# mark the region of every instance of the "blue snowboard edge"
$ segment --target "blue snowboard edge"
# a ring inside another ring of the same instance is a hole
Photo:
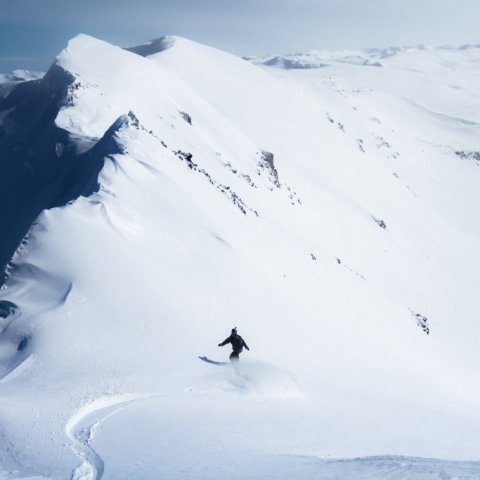
[[[215,365],[228,365],[231,363],[229,362],[220,362],[212,360],[205,356],[199,356],[198,358],[207,363]]]

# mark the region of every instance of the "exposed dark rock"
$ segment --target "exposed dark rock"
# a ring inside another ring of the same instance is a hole
[[[455,151],[455,154],[462,159],[467,160],[473,160],[478,165],[480,165],[480,152],[478,151]]]
[[[65,105],[70,106],[71,106],[75,105],[75,101],[82,86],[81,82],[79,81],[75,81],[68,86],[67,91],[67,95],[65,101]]]
[[[192,120],[191,116],[188,113],[181,111],[179,112],[181,116],[188,124],[192,125]]]
[[[260,153],[261,157],[258,164],[259,168],[258,173],[259,175],[264,171],[268,172],[271,182],[278,188],[282,187],[279,180],[278,172],[274,164],[274,157],[273,153],[263,150]]]
[[[232,173],[245,181],[253,188],[258,188],[256,184],[253,181],[250,175],[241,173],[237,169],[232,166],[230,162],[225,163],[225,167],[229,169]]]
[[[378,225],[383,229],[386,229],[387,227],[386,223],[381,219],[374,217],[372,217],[377,224]]]
[[[380,136],[375,136],[377,142],[376,144],[377,148],[383,148],[390,149],[392,148],[390,143],[385,140],[384,137]]]
[[[30,340],[30,336],[26,335],[22,337],[17,347],[17,351],[20,352],[26,349]]]
[[[411,311],[415,318],[416,318],[417,324],[417,325],[421,327],[424,332],[428,335],[430,330],[429,327],[428,323],[428,319],[427,317],[415,312]]]
[[[13,314],[19,310],[17,305],[12,302],[5,300],[0,300],[0,318],[6,318]]]
[[[140,125],[139,119],[136,116],[132,111],[129,111],[127,115],[131,123],[135,128],[139,129]]]
[[[175,152],[174,152],[177,156],[183,160],[191,170],[195,170],[199,172],[198,165],[192,160],[193,156],[192,154],[188,152],[184,152],[180,150],[179,150]],[[211,175],[207,174],[208,178],[209,177]],[[201,173],[205,173],[207,172],[203,172]]]
[[[190,169],[199,173],[205,176],[209,182],[219,190],[232,201],[232,202],[242,213],[246,215],[247,211],[251,211],[258,217],[258,212],[246,206],[246,205],[239,195],[235,192],[228,186],[222,184],[213,179],[209,173],[204,169],[199,167],[193,160],[193,155],[189,152],[184,152],[180,150],[172,152],[188,165]]]

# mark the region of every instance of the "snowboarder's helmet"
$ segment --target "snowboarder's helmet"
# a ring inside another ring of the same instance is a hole
[[[231,331],[231,333],[236,335],[237,333],[237,327],[234,327]]]

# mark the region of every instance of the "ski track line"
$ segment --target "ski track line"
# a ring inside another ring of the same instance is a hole
[[[72,444],[72,448],[74,452],[83,462],[72,471],[71,480],[100,480],[104,472],[104,461],[91,445],[93,436],[96,429],[100,423],[121,409],[134,402],[140,400],[153,397],[158,395],[124,394],[126,395],[118,395],[101,397],[82,407],[68,420],[65,426],[65,432]]]

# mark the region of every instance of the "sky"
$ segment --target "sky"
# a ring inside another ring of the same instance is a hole
[[[477,21],[480,16],[480,0],[134,0],[0,0],[0,72],[6,73],[17,68],[46,70],[69,39],[79,33],[86,33],[121,46],[130,46],[168,34],[179,35],[241,55],[259,55],[273,53],[289,53],[315,49],[351,49],[411,45],[461,45],[467,43],[480,44],[480,32]]]

